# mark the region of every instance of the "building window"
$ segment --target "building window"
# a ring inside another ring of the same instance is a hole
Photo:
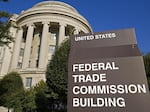
[[[32,86],[32,77],[27,77],[26,80],[26,87],[29,88]]]
[[[31,61],[29,60],[28,66],[30,69],[31,65]]]
[[[36,68],[38,68],[39,64],[39,60],[36,60]]]
[[[23,56],[24,54],[24,49],[22,47],[20,50],[19,56]]]
[[[55,33],[51,33],[50,39],[55,40],[56,40],[56,34]]]
[[[55,45],[50,45],[49,48],[49,53],[53,54],[55,51]]]
[[[26,42],[27,30],[28,29],[24,29],[22,40],[23,44],[24,43]]]
[[[20,62],[18,62],[18,68],[22,68],[22,63]]]
[[[38,45],[37,50],[37,58],[39,58],[40,52],[40,45]]]

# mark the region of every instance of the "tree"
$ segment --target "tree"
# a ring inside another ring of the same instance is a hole
[[[10,34],[10,27],[12,26],[10,20],[9,22],[10,14],[6,12],[0,12],[0,46],[7,45],[8,47],[9,43],[10,43],[14,41],[14,39]]]
[[[10,27],[14,25],[11,25],[11,22],[9,20],[11,16],[8,12],[1,11],[0,14],[0,46],[7,45],[8,47],[9,43],[10,43],[14,41],[14,39],[10,34]],[[8,0],[0,0],[0,1],[4,2],[8,2]]]
[[[149,76],[150,78],[150,53],[149,53],[145,55],[144,58],[144,63],[147,76]]]
[[[35,96],[35,92],[33,88],[29,88],[31,89],[24,90],[22,99],[21,103],[22,107],[22,111],[25,112],[35,112],[37,107],[36,108]]]
[[[13,112],[23,112],[23,109],[22,102],[24,98],[24,90],[22,89],[20,90],[13,93],[12,93],[11,97],[12,96],[10,100],[12,106]]]
[[[48,98],[49,98],[47,94],[47,89],[48,91],[47,86],[47,85],[43,80],[41,81],[34,87],[35,95],[35,100],[37,108],[37,112],[49,112],[50,111],[49,106],[49,102]]]
[[[145,69],[148,81],[149,87],[150,89],[150,53],[146,54],[144,57],[144,61]]]
[[[0,82],[0,99],[1,105],[8,108],[9,111],[9,109],[14,107],[14,102],[16,102],[16,98],[18,97],[16,97],[19,91],[23,90],[23,85],[22,80],[20,76],[17,72],[13,72],[9,73],[3,77],[3,78]]]
[[[54,94],[58,97],[53,98],[50,102],[57,103],[59,109],[59,104],[61,104],[65,106],[66,106],[67,100],[67,84],[68,68],[68,57],[70,49],[70,41],[68,38],[67,40],[63,42],[60,46],[60,47],[57,48],[50,62],[47,67],[46,76],[48,88],[50,93],[48,94]]]

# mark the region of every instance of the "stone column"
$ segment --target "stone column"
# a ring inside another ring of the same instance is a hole
[[[48,55],[48,38],[49,26],[49,22],[43,22],[42,25],[43,23],[43,28],[41,40],[40,50],[39,61],[39,68],[46,68],[46,61],[47,61],[46,57],[48,57],[45,55]]]
[[[12,56],[12,60],[10,69],[12,70],[17,68],[18,62],[19,53],[21,44],[21,42],[23,34],[23,30],[21,27],[18,31],[17,36],[15,40],[14,48]]]
[[[29,61],[30,57],[31,49],[32,42],[34,30],[34,24],[29,24],[28,27],[27,35],[26,40],[24,53],[23,62],[22,68],[28,68]]]
[[[65,38],[65,30],[66,24],[62,23],[59,23],[59,32],[58,45],[60,45]]]

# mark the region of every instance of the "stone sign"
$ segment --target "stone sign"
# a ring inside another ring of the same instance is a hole
[[[71,37],[71,49],[69,58],[68,79],[68,112],[150,112],[150,98],[148,86],[144,68],[143,59],[141,54],[138,48],[137,43],[135,37],[134,29],[123,29],[125,30],[120,30],[104,32],[99,33],[78,35]]]

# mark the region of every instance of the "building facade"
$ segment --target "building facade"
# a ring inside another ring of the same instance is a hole
[[[45,80],[45,73],[47,64],[49,63],[54,52],[56,47],[60,45],[65,39],[65,38],[69,38],[70,35],[74,34],[87,33],[92,32],[92,30],[89,24],[86,19],[82,16],[71,6],[65,3],[56,1],[46,1],[37,4],[31,8],[25,11],[23,11],[18,15],[14,15],[11,19],[12,23],[18,27],[14,27],[10,28],[11,35],[15,38],[15,42],[10,44],[10,47],[4,46],[5,47],[0,47],[0,78],[1,78],[6,74],[11,71],[15,71],[19,72],[23,80],[24,85],[26,88],[30,88],[30,87],[35,85],[36,84],[41,80]]]

